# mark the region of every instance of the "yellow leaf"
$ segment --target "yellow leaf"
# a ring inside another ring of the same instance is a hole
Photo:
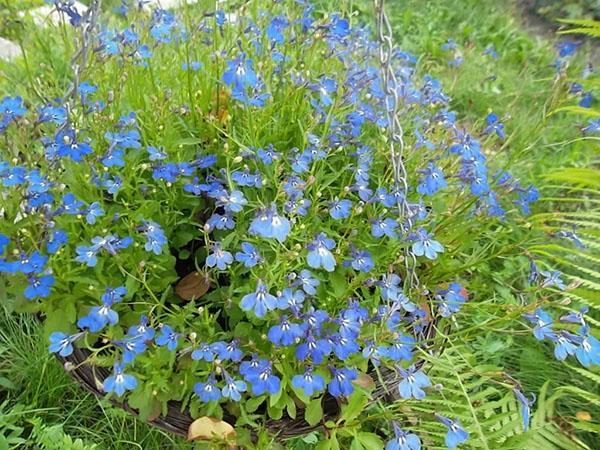
[[[235,430],[229,423],[215,419],[215,418],[205,416],[197,419],[191,424],[188,430],[188,440],[210,440],[217,438],[228,440],[235,438],[236,434]]]
[[[576,413],[576,417],[578,420],[585,421],[591,421],[592,419],[592,417],[590,413],[586,411],[579,411]]]
[[[363,373],[359,373],[358,377],[352,383],[364,389],[369,390],[373,389],[375,385],[373,378],[367,374]]]
[[[179,297],[185,300],[191,300],[198,299],[208,291],[210,287],[210,281],[207,275],[196,272],[192,272],[180,280],[176,286],[175,291]]]

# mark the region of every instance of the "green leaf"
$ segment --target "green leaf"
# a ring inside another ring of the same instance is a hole
[[[305,411],[305,419],[309,425],[313,426],[319,423],[322,418],[323,414],[321,402],[321,398],[320,397],[310,401]]]
[[[370,450],[379,450],[383,448],[383,442],[381,438],[377,434],[368,432],[359,432],[356,436],[355,440],[358,440],[365,449]]]
[[[351,421],[358,417],[364,410],[368,402],[368,398],[360,391],[356,391],[350,396],[348,404],[344,406],[342,410],[342,414],[338,423],[344,421],[346,422]]]

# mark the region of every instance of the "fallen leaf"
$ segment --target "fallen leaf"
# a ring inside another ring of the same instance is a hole
[[[235,430],[229,423],[215,419],[215,418],[205,416],[197,419],[191,424],[188,430],[188,440],[211,440],[217,437],[225,440],[229,440],[235,438],[236,434]]]
[[[577,419],[583,421],[591,421],[592,419],[592,417],[590,413],[586,411],[577,411],[576,416]]]
[[[198,299],[208,291],[210,287],[210,281],[207,275],[199,272],[192,272],[180,280],[175,287],[176,294],[181,298],[185,300],[189,300]]]
[[[364,389],[370,390],[374,388],[375,384],[373,378],[367,374],[363,373],[359,373],[358,377],[354,380],[353,379],[352,383]]]

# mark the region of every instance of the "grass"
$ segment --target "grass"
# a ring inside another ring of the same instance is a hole
[[[575,116],[551,113],[564,101],[564,82],[554,78],[552,43],[546,38],[532,35],[514,17],[519,17],[519,10],[511,3],[476,0],[398,0],[389,4],[395,35],[402,48],[420,56],[419,70],[439,78],[453,98],[452,106],[465,121],[476,127],[482,127],[482,118],[491,110],[504,119],[509,139],[493,155],[507,165],[518,159],[521,165],[510,168],[524,179],[544,186],[547,175],[563,167],[586,167],[599,157],[597,141],[583,140]],[[152,428],[84,392],[73,383],[47,350],[40,324],[31,316],[12,316],[0,308],[0,448],[89,449],[184,449],[192,446]],[[548,378],[552,379],[550,390],[556,411],[552,417],[565,432],[574,433],[572,423],[589,412],[597,421],[598,409],[590,400],[559,388],[567,384],[584,392],[593,392],[596,385],[594,379],[553,361],[550,348],[541,346],[532,339],[519,339],[522,351],[517,354],[510,353],[508,344],[482,336],[473,344],[487,360],[482,362],[496,364],[508,370],[531,391],[540,391]],[[29,65],[0,66],[0,94],[11,93],[25,69],[32,86],[48,82],[47,69],[59,76],[66,75],[67,65],[50,45],[44,43],[40,33],[28,38],[37,42],[38,54],[31,55]],[[450,55],[439,48],[450,38],[457,40],[464,63],[457,69],[446,63]],[[371,20],[370,2],[347,3],[340,6],[359,11],[358,20]],[[594,448],[594,435],[580,430],[576,435]],[[500,57],[496,60],[482,53],[489,44],[494,46]],[[311,444],[298,440],[289,446],[297,449],[312,448]],[[598,427],[597,423],[590,421],[589,428]],[[46,64],[45,68],[35,63],[41,60]],[[555,203],[547,202],[544,207],[553,207]]]

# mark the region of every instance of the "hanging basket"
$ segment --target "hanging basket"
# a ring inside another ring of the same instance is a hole
[[[89,363],[91,351],[75,347],[73,353],[67,357],[56,355],[66,371],[79,385],[99,398],[103,398],[107,395],[102,388],[102,383],[111,373],[109,369]],[[291,418],[285,414],[280,420],[268,420],[264,424],[267,429],[282,440],[305,435],[320,428],[327,420],[335,420],[340,413],[341,405],[337,399],[325,392],[322,400],[323,418],[320,424],[311,425],[304,420],[304,409],[298,408],[296,418]],[[182,402],[172,400],[167,403],[167,413],[146,421],[151,425],[172,434],[187,437],[189,428],[194,420],[187,409],[182,407]],[[398,399],[398,385],[401,380],[396,371],[388,368],[380,368],[377,374],[373,369],[369,372],[373,379],[375,385],[369,400],[369,405],[383,399],[387,403]],[[419,334],[419,339],[425,342],[430,341],[435,335],[435,326],[437,321],[434,317]],[[126,411],[138,418],[138,411],[127,403],[114,398],[109,399],[113,405]],[[226,413],[222,420],[232,424],[236,423],[236,418]],[[425,359],[415,361],[415,367],[421,369],[425,364]]]

